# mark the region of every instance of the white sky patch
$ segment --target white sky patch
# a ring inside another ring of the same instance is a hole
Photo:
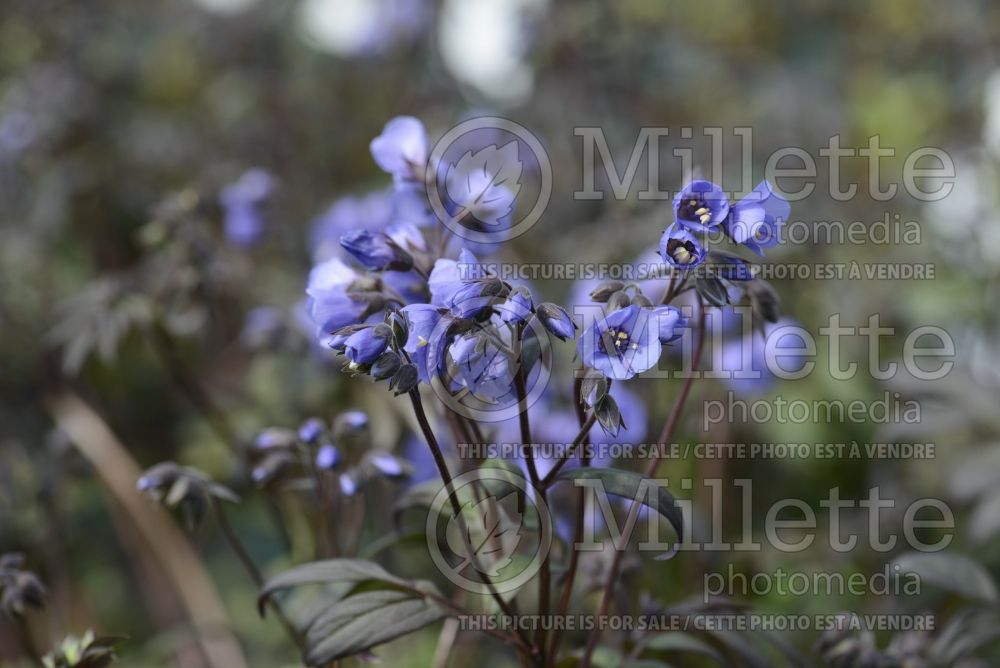
[[[441,10],[439,38],[442,57],[451,74],[460,81],[469,85],[496,102],[514,104],[527,98],[533,90],[534,73],[526,58],[528,51],[527,37],[524,31],[526,14],[544,9],[547,0],[445,0]]]
[[[372,37],[379,32],[380,11],[379,0],[303,0],[298,7],[298,27],[300,34],[310,46],[336,55],[349,56],[363,51],[371,45]]]

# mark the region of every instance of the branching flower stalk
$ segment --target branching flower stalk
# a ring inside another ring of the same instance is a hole
[[[659,445],[669,444],[682,414],[685,403],[689,394],[698,369],[705,338],[705,307],[699,296],[697,303],[698,313],[697,340],[693,356],[691,373],[687,375],[667,419],[662,428],[657,441]],[[598,610],[595,616],[599,619],[605,617],[608,613],[624,555],[627,542],[633,531],[639,515],[634,506],[630,511],[622,533],[623,543],[621,547],[617,547],[607,574]],[[595,650],[601,635],[599,623],[591,630],[581,662],[581,666],[589,668]],[[653,476],[659,463],[659,454],[651,457],[645,472],[647,478]]]

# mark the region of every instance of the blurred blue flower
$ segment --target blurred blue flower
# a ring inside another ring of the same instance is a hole
[[[224,231],[227,241],[235,246],[244,247],[253,246],[261,240],[265,231],[265,224],[262,207],[273,193],[275,185],[274,178],[265,170],[256,168],[247,171],[236,181],[228,185],[221,191],[219,200],[224,212]]]
[[[286,326],[285,313],[279,308],[268,306],[259,306],[247,312],[240,335],[240,343],[251,349],[256,349],[275,342]]]
[[[691,182],[686,186],[676,196],[673,203],[676,222],[683,227],[696,232],[705,233],[712,231],[724,222],[729,212],[729,200],[721,187],[711,182],[703,180],[696,180]]]
[[[397,186],[422,181],[428,155],[428,144],[425,130],[421,121],[411,116],[400,116],[390,120],[384,127],[382,134],[372,140],[370,144],[370,151],[378,166],[393,176]]]
[[[310,240],[314,261],[322,261],[343,252],[339,239],[348,232],[359,229],[382,230],[396,219],[393,195],[393,191],[388,189],[373,192],[360,196],[348,195],[340,198],[333,202],[326,211],[313,221]]]
[[[318,418],[309,418],[299,426],[298,433],[299,439],[308,445],[316,442],[325,430],[325,426],[322,420]]]
[[[366,267],[373,270],[387,270],[406,271],[413,267],[413,258],[385,233],[365,230],[355,230],[344,235],[341,239],[341,246]]]
[[[611,379],[628,379],[653,367],[659,359],[662,350],[657,322],[651,310],[637,305],[631,305],[593,323],[578,340],[578,353],[584,364],[599,371]]]
[[[333,443],[324,443],[318,449],[315,458],[315,463],[318,468],[325,470],[331,470],[336,468],[339,464],[341,460],[341,455],[339,450]]]
[[[404,469],[401,460],[391,454],[382,452],[372,452],[368,459],[369,463],[380,473],[385,476],[392,478],[399,477],[404,474]]]
[[[371,304],[352,291],[352,287],[361,277],[357,272],[338,258],[333,258],[318,265],[311,271],[306,291],[309,298],[308,311],[310,317],[319,330],[319,334],[324,343],[328,344],[329,340],[324,340],[338,330],[349,325],[359,323],[368,314]]]
[[[701,264],[706,259],[706,251],[699,239],[686,229],[674,224],[665,230],[660,241],[660,254],[667,263],[674,267],[682,269],[691,269]]]
[[[771,369],[778,369],[787,373],[793,373],[803,368],[807,360],[803,352],[803,335],[799,326],[791,319],[784,318],[773,324],[767,323],[763,332],[751,331],[743,336],[726,339],[712,364],[725,373],[724,383],[736,394],[751,395],[766,391],[777,380]]]
[[[371,327],[366,327],[348,336],[344,342],[344,354],[352,362],[356,364],[368,364],[374,361],[386,350],[391,338],[391,330],[383,324]]]
[[[363,410],[349,410],[341,413],[335,418],[335,427],[338,434],[345,433],[357,433],[367,428],[369,424],[369,417]]]
[[[349,473],[344,473],[339,476],[339,484],[341,492],[344,496],[353,496],[359,491],[360,484],[355,474],[348,472]]]
[[[725,232],[736,242],[744,245],[758,255],[763,256],[763,250],[778,245],[780,238],[780,228],[787,220],[790,210],[790,206],[786,199],[779,194],[775,193],[767,181],[762,181],[745,197],[733,206],[725,225]]]

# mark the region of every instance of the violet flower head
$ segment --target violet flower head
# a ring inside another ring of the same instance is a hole
[[[669,305],[652,308],[652,316],[656,322],[659,341],[664,344],[669,343],[678,339],[683,335],[683,330],[687,324],[687,320],[678,308]]]
[[[367,268],[378,271],[384,270],[407,271],[413,267],[413,257],[395,241],[385,233],[362,230],[355,230],[344,235],[341,239],[341,246]]]
[[[412,304],[402,308],[401,311],[406,318],[408,326],[408,336],[404,349],[418,369],[418,375],[421,382],[428,383],[432,374],[432,370],[428,369],[428,352],[433,338],[439,344],[443,342],[433,335],[441,319],[439,308],[429,304]],[[441,355],[436,355],[435,359],[441,359]]]
[[[513,362],[492,337],[481,334],[468,334],[455,339],[448,349],[448,355],[452,378],[457,388],[462,387],[466,388],[474,395],[488,401],[497,401],[512,393],[515,371]]]
[[[353,269],[338,258],[333,258],[315,266],[311,272],[306,291],[309,298],[307,310],[310,317],[319,330],[320,338],[329,345],[329,338],[336,331],[348,325],[360,323],[372,308],[372,302],[363,298],[362,294],[352,289],[362,277]]]
[[[373,362],[387,349],[392,335],[390,329],[384,325],[378,325],[373,327],[366,327],[348,336],[344,343],[344,354],[353,364],[369,364]]]
[[[703,263],[707,255],[706,250],[699,239],[689,231],[675,223],[665,230],[660,241],[660,254],[669,265],[681,269],[691,269]]]
[[[651,310],[638,305],[632,305],[614,312],[606,317],[593,323],[578,340],[578,353],[584,364],[599,371],[609,378],[622,380],[630,378],[655,366],[662,352],[658,323]]]
[[[319,469],[326,470],[333,470],[338,466],[341,460],[341,455],[339,450],[333,443],[323,443],[317,450],[315,457],[315,464]]]
[[[425,130],[421,121],[411,116],[400,116],[390,120],[385,126],[382,133],[371,141],[370,150],[375,162],[386,172],[392,175],[397,185],[409,183],[422,179],[428,156],[428,143]]]
[[[729,212],[729,202],[726,194],[721,187],[711,182],[703,180],[696,180],[689,183],[674,199],[674,211],[677,223],[683,227],[692,231],[703,233],[711,232],[724,222]]]
[[[763,250],[779,244],[781,226],[786,222],[790,212],[790,205],[784,197],[773,191],[768,181],[762,181],[745,197],[732,207],[724,228],[727,234],[737,243],[744,245],[758,255],[763,257]]]

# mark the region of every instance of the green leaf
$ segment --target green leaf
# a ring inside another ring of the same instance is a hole
[[[998,599],[996,585],[989,573],[977,562],[966,556],[941,552],[934,553],[908,552],[894,560],[893,567],[898,566],[901,573],[912,573],[917,575],[922,582],[927,582],[961,596],[991,603],[996,603]]]
[[[435,603],[407,591],[385,589],[365,592],[349,597],[325,610],[312,623],[306,633],[306,660],[309,665],[323,665],[341,658],[354,655],[422,628],[447,616],[447,612]],[[428,583],[420,583],[425,587],[433,587]]]
[[[711,645],[695,636],[683,632],[677,631],[652,634],[643,639],[640,644],[646,649],[662,652],[695,653],[708,657],[723,665],[727,664],[725,658]]]
[[[587,479],[594,479],[602,481],[606,493],[635,500],[644,485],[652,483],[655,487],[655,495],[651,499],[649,493],[643,489],[643,494],[639,501],[657,512],[669,521],[678,537],[683,536],[683,519],[682,514],[673,496],[664,486],[653,484],[652,480],[634,472],[608,468],[580,468],[582,469],[563,470],[556,476],[557,480],[571,481]]]
[[[425,581],[410,581],[393,575],[374,562],[361,559],[332,559],[305,564],[280,574],[272,579],[263,587],[258,603],[261,613],[269,597],[279,590],[313,584],[350,586],[349,590],[310,614],[310,620],[305,624],[306,660],[309,665],[324,665],[340,658],[353,655],[416,630],[447,616],[447,608],[438,603],[442,596],[431,582]]]
[[[408,581],[393,575],[374,562],[362,559],[330,559],[304,564],[279,574],[267,582],[261,590],[258,605],[262,615],[268,598],[280,590],[304,585],[342,583],[358,584],[369,581],[379,581],[406,588],[411,586]]]
[[[695,279],[695,288],[699,295],[709,304],[713,306],[722,307],[729,303],[728,293],[723,283],[718,278],[712,277],[699,277]]]

